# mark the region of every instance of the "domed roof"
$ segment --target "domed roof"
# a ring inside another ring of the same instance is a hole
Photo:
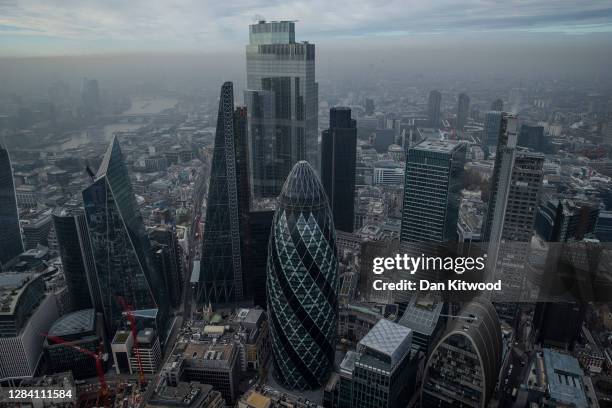
[[[328,206],[328,200],[323,187],[319,179],[311,165],[306,161],[300,161],[296,163],[287,177],[279,197],[279,206],[286,208],[299,207],[318,208],[324,206]]]

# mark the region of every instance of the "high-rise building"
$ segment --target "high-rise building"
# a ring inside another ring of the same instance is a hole
[[[91,185],[82,192],[86,220],[89,232],[96,272],[96,278],[93,286],[99,288],[101,305],[107,327],[106,333],[111,337],[124,320],[123,309],[118,297],[123,298],[127,304],[131,306],[139,317],[151,320],[146,324],[155,324],[163,333],[169,310],[169,301],[163,278],[155,266],[149,241],[130,181],[128,172],[117,137],[113,138]]]
[[[498,111],[487,111],[485,113],[482,143],[485,146],[497,146],[498,142],[498,138],[500,133],[502,114],[502,112]]]
[[[441,94],[438,90],[433,90],[429,92],[428,103],[428,117],[430,124],[430,126],[434,128],[438,128],[440,124],[440,114],[441,98]]]
[[[238,301],[243,298],[244,285],[243,266],[243,234],[249,207],[248,194],[248,183],[246,177],[246,112],[244,108],[234,109],[233,83],[225,82],[221,89],[215,141],[212,160],[202,247],[202,256],[200,265],[199,300],[204,303],[220,304]]]
[[[470,99],[467,94],[461,93],[458,97],[457,113],[456,122],[456,130],[463,130],[464,126],[466,125],[470,110]]]
[[[83,78],[80,91],[81,103],[81,112],[85,117],[90,117],[98,111],[100,104],[100,98],[99,85],[97,80],[93,79]]]
[[[76,311],[93,307],[92,296],[92,281],[95,277],[95,272],[91,263],[92,252],[84,214],[82,209],[71,210],[66,208],[57,210],[53,215],[53,220],[58,242],[63,271],[71,303],[72,309]]]
[[[528,254],[528,246],[533,234],[543,176],[544,156],[519,150],[516,147],[518,136],[518,117],[505,113],[502,117],[489,198],[488,207],[483,227],[483,241],[489,243],[487,251],[490,279],[497,278],[502,279],[503,291],[496,294],[507,299],[519,299],[524,279],[524,270]]]
[[[554,242],[580,241],[588,235],[594,233],[599,215],[599,206],[597,202],[585,200],[551,199],[540,204],[536,218],[536,231],[545,241]]]
[[[149,231],[149,238],[152,243],[154,255],[158,268],[162,275],[167,288],[172,307],[178,307],[180,302],[184,278],[183,273],[181,251],[176,234],[175,226],[169,225],[159,225]]]
[[[421,404],[422,408],[459,406],[474,407],[487,407],[495,389],[501,367],[502,357],[502,339],[499,319],[492,304],[484,299],[477,298],[466,305],[459,313],[456,319],[449,323],[449,328],[434,348],[428,359],[423,377],[421,396]]]
[[[374,114],[375,110],[375,105],[374,100],[370,98],[366,98],[365,101],[365,114],[368,116],[370,116]]]
[[[338,264],[332,215],[324,189],[311,166],[306,161],[299,161],[290,173],[280,195],[270,237],[268,257],[267,286],[268,312],[270,316],[272,345],[277,380],[290,389],[306,389],[318,387],[325,382],[334,364],[335,347],[338,316]]]
[[[431,242],[436,243],[456,240],[458,217],[462,184],[462,177],[466,151],[465,144],[451,141],[439,141],[426,139],[408,150],[406,164],[404,192],[404,199],[400,237],[401,243],[424,243]]]
[[[336,230],[348,232],[353,232],[356,165],[356,154],[357,132],[355,120],[351,119],[351,112],[349,108],[336,107],[330,110],[330,129],[323,131],[321,149],[322,153],[321,160],[321,180],[327,194],[332,212]]]
[[[252,208],[249,213],[248,226],[245,236],[245,251],[246,263],[249,269],[249,272],[246,278],[246,292],[245,297],[250,300],[256,305],[265,308],[267,304],[266,299],[266,274],[268,243],[274,214],[274,209],[269,206],[260,208],[258,207]]]
[[[364,337],[359,341],[356,352],[348,351],[341,363],[339,379],[337,383],[337,408],[397,408],[405,406],[414,394],[416,388],[420,360],[418,350],[412,348],[412,330],[385,319],[380,319]]]
[[[315,81],[315,45],[307,42],[295,42],[295,23],[291,21],[260,21],[250,26],[249,37],[250,41],[246,48],[247,74],[247,88],[245,98],[248,114],[248,131],[250,155],[249,159],[253,193],[254,197],[275,197],[279,194],[284,182],[292,167],[298,160],[307,160],[318,169],[319,152],[318,145],[318,85]]]
[[[602,242],[612,242],[612,211],[601,211],[599,214],[595,229],[595,236]]]
[[[21,236],[13,175],[12,167],[8,150],[0,144],[0,271],[9,262],[17,258],[24,250]]]
[[[536,125],[532,125],[522,124],[518,138],[517,145],[531,149],[537,152],[545,153],[547,149],[547,140],[545,139],[543,126]]]
[[[503,100],[499,98],[497,99],[495,99],[491,104],[491,108],[490,106],[491,111],[499,111],[499,112],[503,111]]]

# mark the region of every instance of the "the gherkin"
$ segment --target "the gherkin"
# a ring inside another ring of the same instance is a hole
[[[278,207],[275,214],[268,249],[267,284],[268,310],[272,324],[271,337],[277,379],[289,389],[303,389],[316,388],[324,382],[333,366],[338,314],[337,301],[338,279],[334,224],[324,188],[309,163],[301,160],[293,168],[288,176],[278,200]]]

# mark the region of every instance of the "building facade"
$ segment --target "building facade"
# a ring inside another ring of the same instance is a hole
[[[247,75],[247,89],[245,93],[248,115],[248,127],[250,156],[249,163],[254,197],[276,197],[280,192],[284,181],[294,164],[300,160],[307,160],[318,169],[319,154],[318,143],[318,85],[315,81],[315,45],[307,42],[295,42],[295,21],[260,21],[249,26],[249,43],[246,47]]]
[[[244,294],[243,257],[243,236],[248,214],[248,186],[246,176],[246,113],[244,108],[234,109],[233,83],[225,82],[221,89],[217,125],[209,185],[206,213],[202,243],[202,256],[200,266],[199,301],[203,303],[223,304],[241,300]]]
[[[466,124],[467,124],[467,120],[469,116],[470,108],[470,99],[468,95],[464,93],[460,93],[458,97],[457,111],[456,122],[456,129],[462,131]]]
[[[355,191],[357,135],[356,122],[351,117],[351,112],[350,108],[335,107],[330,110],[330,128],[322,132],[321,159],[321,181],[325,189],[331,208],[336,230],[348,232],[353,232]]]
[[[8,263],[20,255],[24,250],[21,236],[13,175],[12,167],[8,150],[0,144],[0,270],[2,270],[4,265]]]
[[[434,128],[438,128],[440,124],[440,114],[441,98],[441,94],[438,90],[433,90],[429,92],[428,103],[428,117],[430,126]]]
[[[275,370],[278,380],[290,389],[306,389],[319,387],[325,381],[333,366],[334,360],[338,314],[338,262],[336,253],[335,234],[331,212],[324,189],[311,166],[306,161],[300,161],[294,167],[288,177],[280,196],[269,241],[267,283],[268,311],[271,324],[271,333]]]

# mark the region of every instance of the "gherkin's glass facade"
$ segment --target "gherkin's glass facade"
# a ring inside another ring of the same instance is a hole
[[[169,313],[169,303],[166,289],[162,278],[153,261],[149,242],[118,141],[115,136],[104,157],[92,184],[82,192],[83,200],[95,266],[95,281],[93,286],[99,289],[100,295],[92,297],[100,299],[107,328],[107,333],[114,333],[123,323],[123,309],[117,298],[123,297],[128,304],[132,306],[136,313],[145,312],[155,317],[158,331],[165,333],[164,326]]]
[[[338,272],[334,226],[327,198],[322,185],[311,166],[306,161],[300,161],[292,169],[280,194],[271,232],[268,251],[267,283],[268,310],[272,323],[271,338],[277,379],[289,389],[314,389],[324,383],[333,366],[338,314],[337,304]]]

